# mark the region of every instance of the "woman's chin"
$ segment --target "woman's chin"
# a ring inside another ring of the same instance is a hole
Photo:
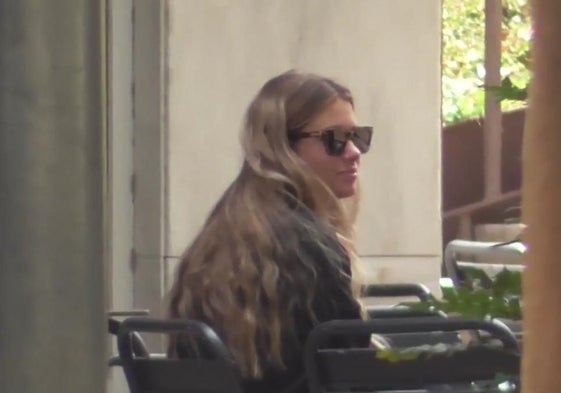
[[[337,198],[342,199],[352,197],[356,192],[356,183],[352,184],[338,187],[332,191],[334,192],[334,193]]]

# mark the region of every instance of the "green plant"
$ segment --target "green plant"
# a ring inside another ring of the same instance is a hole
[[[505,101],[509,101],[526,102],[528,86],[520,87],[513,84],[510,77],[505,77],[502,81],[500,86],[487,86],[485,90],[493,93],[499,102]]]
[[[504,269],[491,279],[482,269],[476,268],[462,269],[471,288],[442,285],[442,299],[433,298],[426,302],[408,303],[403,303],[414,310],[423,311],[431,311],[438,310],[450,314],[456,314],[465,318],[502,318],[518,320],[522,318],[521,305],[522,288],[520,272]]]
[[[442,66],[442,107],[443,123],[448,124],[481,117],[484,111],[485,89],[483,89],[485,73],[484,64],[484,0],[444,0],[442,11],[442,37],[443,43]],[[503,0],[501,86],[486,88],[496,93],[502,104],[503,110],[512,110],[524,106],[525,94],[530,77],[529,66],[529,43],[531,31],[528,0]]]

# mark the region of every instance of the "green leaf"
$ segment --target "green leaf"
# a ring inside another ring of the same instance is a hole
[[[509,270],[505,268],[500,272],[497,275],[493,281],[492,291],[495,296],[503,297],[506,296],[522,296],[522,273]]]
[[[480,71],[484,64],[484,47],[485,43],[484,32],[484,0],[444,0],[442,6],[442,111],[444,125],[460,121],[479,118],[483,115],[484,99],[478,91],[485,92],[480,88],[483,75]],[[530,61],[529,41],[531,33],[530,6],[528,0],[503,0],[503,23],[501,76],[509,78],[513,86],[507,89],[500,87],[490,87],[491,91],[495,90],[503,111],[523,107],[527,98],[527,88],[530,77],[529,65]]]

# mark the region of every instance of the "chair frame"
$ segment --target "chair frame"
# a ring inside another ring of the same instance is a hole
[[[418,283],[390,283],[388,284],[373,284],[367,285],[362,289],[361,294],[362,297],[403,297],[408,296],[417,297],[421,302],[431,300],[433,296],[430,290],[425,285]]]
[[[206,391],[208,392],[241,393],[240,379],[230,353],[216,333],[207,325],[199,321],[180,319],[167,320],[163,319],[140,317],[132,317],[124,320],[120,325],[117,337],[119,356],[131,393],[143,393],[174,392],[181,393]],[[135,355],[133,345],[134,333],[169,333],[188,334],[205,347],[206,351],[204,357],[173,359],[160,354],[144,357]],[[200,380],[207,377],[205,381]],[[167,386],[157,386],[163,384]]]
[[[320,374],[321,370],[318,355],[332,355],[349,365],[354,355],[354,367],[359,359],[358,373],[374,376],[378,367],[378,376],[382,379],[374,383],[378,386],[367,386],[368,390],[385,389],[411,389],[424,387],[432,383],[468,383],[469,371],[465,371],[460,368],[454,369],[453,375],[448,376],[440,374],[434,370],[423,370],[423,363],[417,360],[413,361],[418,363],[400,364],[381,363],[375,358],[375,349],[328,349],[324,348],[329,339],[334,336],[352,336],[370,334],[382,334],[469,330],[482,330],[490,333],[502,342],[504,351],[497,349],[498,353],[505,356],[509,362],[503,367],[511,372],[519,373],[519,363],[520,353],[517,341],[508,328],[501,324],[497,324],[491,321],[473,320],[430,318],[408,318],[406,322],[401,318],[360,321],[361,320],[338,320],[326,322],[319,325],[309,335],[305,348],[304,361],[309,387],[311,393],[327,393]],[[410,374],[403,380],[397,377],[393,380],[391,375],[402,371]],[[346,391],[349,387],[342,387],[340,391]],[[380,371],[382,364],[385,371]],[[349,385],[355,386],[350,380]],[[421,383],[427,379],[428,383]],[[494,370],[488,370],[489,374]],[[364,358],[364,362],[359,361]]]
[[[462,261],[457,257],[462,254],[467,254],[480,257],[496,258],[502,256],[506,256],[510,257],[515,256],[521,258],[525,252],[525,246],[519,242],[500,243],[490,242],[473,241],[456,239],[449,242],[445,247],[443,267],[445,276],[449,277],[456,287],[461,286],[461,269],[462,265],[467,266],[471,266],[498,265],[495,264],[467,262]],[[508,267],[514,270],[522,270],[524,266],[513,264],[504,264],[503,267]]]

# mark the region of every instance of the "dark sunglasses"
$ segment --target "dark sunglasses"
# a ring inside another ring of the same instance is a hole
[[[318,138],[323,142],[326,153],[331,156],[337,156],[342,155],[348,142],[350,139],[362,154],[368,152],[370,145],[373,132],[373,127],[369,126],[356,126],[358,127],[344,128],[331,128],[319,131],[299,132],[289,133],[289,140],[294,143],[301,139],[309,138],[313,137]]]

